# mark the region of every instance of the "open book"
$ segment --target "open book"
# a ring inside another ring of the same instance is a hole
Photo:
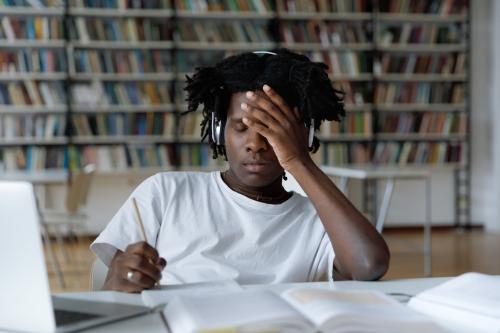
[[[442,284],[418,294],[409,301],[408,306],[418,311],[426,314],[437,319],[446,326],[453,327],[463,327],[465,332],[492,332],[496,333],[500,332],[500,276],[493,276],[477,273],[465,273]]]
[[[268,290],[252,290],[200,297],[186,296],[174,298],[163,311],[172,333],[257,332],[360,332],[399,332],[431,333],[444,332],[428,318],[413,311],[382,293],[362,291],[339,291],[311,288],[293,288],[280,295]]]

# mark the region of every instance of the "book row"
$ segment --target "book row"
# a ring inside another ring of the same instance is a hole
[[[104,50],[86,50],[78,49],[74,51],[75,67],[76,72],[83,73],[164,73],[172,71],[171,55],[170,51],[152,50]]]
[[[64,0],[0,0],[0,6],[7,7],[37,7],[35,8],[44,7],[63,7],[64,5]]]
[[[270,0],[176,0],[175,2],[177,10],[196,12],[224,11],[247,12],[249,11],[254,12],[263,13],[272,12],[273,8]]]
[[[423,113],[387,114],[382,114],[378,116],[379,128],[379,132],[392,133],[417,133],[424,134],[428,133],[448,135],[451,134],[465,134],[467,131],[467,116],[463,113],[441,113],[425,112]]]
[[[0,105],[33,106],[58,106],[66,104],[66,96],[64,88],[61,82],[37,82],[30,80],[25,80],[21,82],[0,83]]]
[[[47,40],[60,40],[64,39],[64,31],[62,19],[57,17],[15,17],[1,16],[0,39],[5,39],[11,41],[19,39],[44,41]]]
[[[304,52],[311,60],[325,63],[328,67],[328,72],[334,80],[336,75],[356,75],[366,73],[371,73],[371,64],[372,62],[370,54],[350,51],[316,51],[312,52]]]
[[[221,167],[225,164],[222,159],[213,160],[211,152],[207,144],[161,144],[159,145],[122,145],[70,147],[68,156],[68,148],[60,147],[21,147],[5,148],[0,151],[0,170],[29,170],[60,169],[70,167],[70,170],[78,169],[88,163],[95,163],[101,171],[115,171],[131,169],[165,167],[175,166],[216,168]],[[406,165],[432,165],[463,164],[466,156],[466,145],[462,143],[444,143],[408,142],[402,143],[389,142],[377,144],[372,154],[368,144],[354,143],[323,143],[318,152],[312,155],[316,163],[332,165],[365,164],[371,161],[378,164],[399,166]]]
[[[0,149],[0,170],[9,171],[25,170],[28,171],[36,171],[50,169],[64,169],[67,165],[67,160],[66,149],[63,147],[52,147],[48,148],[42,147],[35,147],[32,146],[28,147],[16,147]]]
[[[406,142],[402,143],[390,142],[378,143],[376,147],[371,161],[376,164],[402,165],[413,164],[424,164],[431,165],[435,164],[439,165],[447,163],[456,163],[460,164],[464,162],[466,158],[465,149],[465,143],[453,143]]]
[[[227,42],[251,42],[255,43],[268,42],[272,42],[273,39],[268,28],[267,22],[257,21],[252,22],[250,21],[202,21],[182,20],[178,22],[175,40],[179,41],[190,42],[218,43]]]
[[[89,84],[75,84],[71,86],[71,94],[73,103],[78,106],[90,108],[97,107],[103,107],[115,105],[128,105],[149,106],[169,104],[173,102],[169,93],[170,89],[170,84],[162,82],[161,83],[143,82],[126,82],[120,83],[95,81]]]
[[[64,137],[66,126],[66,120],[64,115],[27,115],[22,116],[16,115],[4,115],[0,114],[0,139],[30,138],[45,139],[51,139],[57,137]]]
[[[399,166],[413,164],[426,165],[464,164],[466,160],[466,143],[448,143],[408,142],[401,143],[393,142],[378,142],[373,152],[368,145],[360,143],[337,143],[323,144],[317,153],[312,155],[316,162],[331,165],[363,164],[370,163]]]
[[[325,122],[321,125],[319,134],[322,139],[327,139],[332,136],[340,134],[362,134],[368,136],[372,134],[372,114],[369,112],[363,112],[361,113],[347,113],[346,117],[343,118],[341,122]]]
[[[92,164],[96,165],[97,170],[102,172],[113,171],[125,171],[130,169],[153,168],[168,168],[176,165],[176,156],[173,145],[124,145],[102,146],[69,147],[69,169],[74,170],[79,169],[88,164]]]
[[[410,12],[415,13],[423,13],[444,15],[453,14],[461,14],[466,11],[468,0],[380,0],[380,8],[381,12],[400,13],[406,13]]]
[[[381,61],[373,66],[381,73],[401,73],[410,74],[414,73],[419,74],[465,74],[466,58],[466,53],[430,54],[411,54],[407,55],[401,54],[392,54],[386,53],[382,55]]]
[[[314,1],[306,0],[277,0],[277,7],[279,11],[294,12],[343,12],[341,13],[350,12],[366,12],[372,10],[372,1],[368,0],[318,0]]]
[[[173,145],[169,144],[160,144],[158,145],[123,145],[71,147],[67,148],[59,147],[21,147],[5,148],[0,151],[0,171],[9,171],[25,170],[30,171],[50,169],[62,169],[77,170],[90,163],[95,164],[100,172],[111,172],[152,168],[190,167],[212,168],[210,169],[222,168],[226,163],[221,159],[214,160],[208,145],[190,144]]]
[[[452,83],[448,82],[440,83],[427,83],[408,82],[404,83],[380,83],[375,88],[375,103],[381,104],[404,103],[446,103],[459,104],[464,102],[464,96],[465,88],[463,83]]]
[[[71,40],[77,40],[81,42],[96,41],[125,41],[129,42],[148,41],[160,41],[171,40],[172,35],[170,22],[166,19],[132,18],[92,18],[76,17],[69,21],[69,31]]]
[[[380,29],[378,40],[381,46],[389,46],[395,44],[455,44],[460,43],[463,39],[463,34],[465,31],[462,24],[458,23],[449,23],[445,24],[441,23],[438,24],[434,23],[408,23],[408,22],[401,25],[384,24]]]
[[[160,135],[166,138],[174,138],[176,129],[176,115],[173,113],[136,113],[116,114],[111,114],[72,115],[71,119],[72,127],[76,136],[110,136],[135,135],[139,136],[150,135]]]
[[[66,70],[65,51],[61,49],[51,50],[53,49],[33,49],[25,48],[27,49],[9,50],[5,49],[0,52],[0,71],[7,73],[46,73],[65,72]]]
[[[285,21],[280,24],[281,39],[285,42],[290,43],[315,43],[323,45],[339,45],[345,43],[367,43],[371,41],[370,33],[370,29],[366,22],[342,22],[315,20],[307,21]]]
[[[126,9],[171,9],[171,0],[69,0],[70,6],[80,8],[105,8],[125,10]]]

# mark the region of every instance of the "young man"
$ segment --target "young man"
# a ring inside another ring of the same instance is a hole
[[[275,53],[263,52],[247,53],[227,58],[213,67],[198,68],[187,84],[189,112],[194,112],[203,103],[202,140],[209,139],[215,158],[220,154],[228,160],[229,170],[209,173],[181,172],[160,173],[144,181],[130,196],[136,199],[145,225],[147,242],[142,242],[131,199],[126,202],[90,248],[110,268],[103,288],[137,293],[159,282],[163,284],[183,283],[232,278],[243,284],[315,281],[325,277],[364,280],[379,279],[388,269],[389,251],[383,239],[374,228],[313,162],[308,152],[318,150],[319,143],[313,134],[323,120],[338,120],[345,114],[340,93],[332,88],[324,64],[311,62],[308,58],[285,50],[279,50]],[[285,190],[282,185],[284,170],[293,175],[309,198]]]

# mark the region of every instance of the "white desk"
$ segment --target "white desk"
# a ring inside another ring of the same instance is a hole
[[[396,180],[408,180],[421,179],[425,181],[425,209],[426,215],[424,227],[424,245],[423,249],[424,257],[424,274],[431,277],[432,269],[431,244],[431,182],[430,184],[431,177],[429,170],[417,168],[403,168],[375,166],[361,167],[343,167],[321,166],[322,171],[329,176],[340,178],[339,188],[343,193],[347,195],[347,187],[349,179],[368,180],[385,180],[386,184],[384,193],[375,226],[378,232],[382,232],[392,197]]]
[[[419,279],[412,279],[372,282],[344,281],[334,282],[332,286],[327,282],[286,284],[266,285],[250,285],[244,287],[250,289],[267,289],[279,293],[292,287],[330,288],[345,290],[374,290],[389,293],[399,293],[412,295],[437,285],[447,280],[449,278],[423,278]],[[148,315],[89,329],[83,332],[101,333],[122,332],[166,333],[166,329],[160,314],[150,314]],[[58,296],[85,300],[93,300],[113,302],[139,305],[143,305],[140,295],[108,291],[99,291],[97,292],[69,293],[58,294]],[[449,331],[462,333],[458,330]]]

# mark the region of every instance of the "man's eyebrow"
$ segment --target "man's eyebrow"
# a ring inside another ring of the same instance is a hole
[[[228,119],[232,122],[237,122],[235,123],[242,122],[242,117],[231,117]]]

